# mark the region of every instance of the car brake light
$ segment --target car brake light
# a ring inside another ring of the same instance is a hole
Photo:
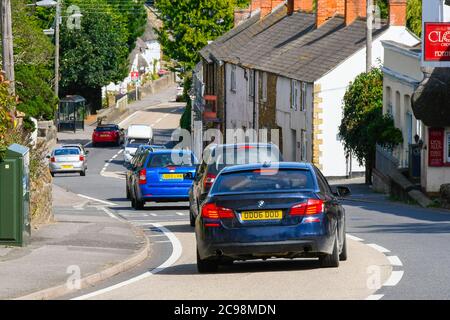
[[[215,203],[207,203],[209,204],[205,204],[202,208],[202,217],[212,219],[229,219],[234,217],[234,213],[232,209],[217,206]]]
[[[79,161],[84,161],[85,159],[86,158],[82,155],[79,156]]]
[[[139,184],[142,185],[147,183],[146,174],[146,169],[142,169],[141,171],[140,169],[139,176]]]
[[[302,203],[292,206],[289,213],[291,216],[306,215],[310,215],[322,213],[324,210],[324,201],[319,199],[308,199],[306,202]]]
[[[168,170],[174,170],[177,168],[174,166],[170,166],[166,167]]]
[[[56,161],[55,157],[51,157],[50,160],[53,164],[54,161],[55,163]]]
[[[239,149],[252,149],[256,147],[254,146],[252,146],[246,145],[244,146],[240,146]]]
[[[216,175],[209,173],[206,176],[206,177],[204,181],[204,189],[208,189],[211,188],[212,185],[215,180],[216,176]]]

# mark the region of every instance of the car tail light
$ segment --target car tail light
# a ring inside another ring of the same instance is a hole
[[[212,185],[215,180],[216,176],[216,175],[209,173],[206,176],[206,177],[204,181],[204,189],[208,189],[211,188]]]
[[[174,166],[170,166],[166,167],[168,170],[174,170],[177,168]]]
[[[222,207],[218,206],[214,203],[207,203],[209,204],[205,204],[202,208],[202,217],[212,219],[229,219],[234,217],[234,213],[232,209]]]
[[[85,159],[86,158],[82,155],[79,156],[79,161],[84,161]]]
[[[254,146],[252,146],[246,145],[244,146],[240,146],[239,149],[252,149],[256,147]]]
[[[319,199],[308,199],[306,202],[302,203],[292,206],[289,213],[291,216],[306,215],[310,215],[322,213],[324,210],[324,201]]]
[[[147,183],[146,174],[146,169],[142,169],[141,171],[140,169],[139,176],[139,184],[142,185],[146,184]]]
[[[56,162],[56,160],[54,156],[50,158],[50,161],[53,162],[51,163]]]

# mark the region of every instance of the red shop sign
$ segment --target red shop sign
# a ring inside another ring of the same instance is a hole
[[[444,165],[444,128],[429,128],[428,154],[428,165],[431,167],[439,167]]]
[[[450,61],[450,23],[425,23],[424,46],[424,61]]]

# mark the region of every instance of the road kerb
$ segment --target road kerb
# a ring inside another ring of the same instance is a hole
[[[79,289],[71,289],[65,284],[42,290],[13,299],[16,300],[48,300],[57,298],[62,296],[67,295],[86,288],[91,287],[100,282],[108,279],[118,274],[131,269],[147,259],[150,253],[150,241],[145,235],[143,230],[134,226],[131,227],[145,239],[145,245],[135,254],[129,258],[111,267],[81,279],[81,285]]]

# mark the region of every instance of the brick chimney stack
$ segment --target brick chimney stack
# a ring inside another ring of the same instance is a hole
[[[345,7],[345,24],[348,25],[352,24],[358,17],[366,18],[367,14],[366,10],[367,6],[366,0],[346,0]]]
[[[407,0],[390,0],[389,3],[389,24],[392,26],[405,26],[406,24],[406,16],[407,4]]]
[[[314,2],[314,0],[293,0],[294,2],[294,9],[295,11],[299,10],[305,12],[313,12]]]
[[[252,12],[258,9],[262,10],[261,11],[261,18],[271,13],[274,8],[283,3],[285,3],[285,0],[252,0],[250,10]]]
[[[337,1],[339,0],[317,0],[316,19],[316,24],[317,28],[318,28],[323,25],[326,21],[335,15],[337,11]]]

